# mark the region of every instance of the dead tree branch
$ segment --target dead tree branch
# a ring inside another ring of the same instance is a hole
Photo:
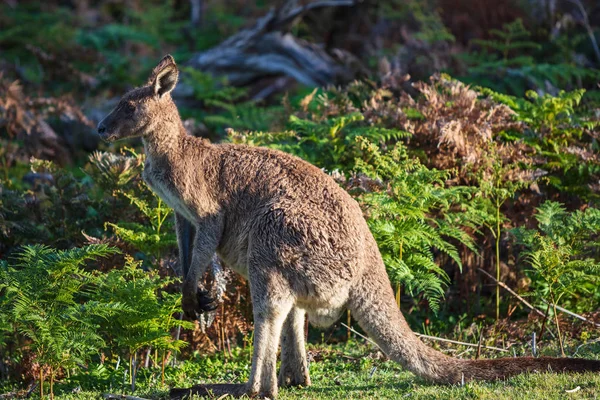
[[[209,50],[193,56],[185,65],[217,76],[224,76],[229,84],[236,86],[244,86],[249,85],[263,78],[288,77],[308,86],[323,86],[348,82],[364,71],[364,67],[354,56],[340,50],[326,51],[322,46],[297,38],[290,33],[291,29],[307,12],[329,7],[350,7],[356,5],[356,0],[324,0],[313,2],[303,6],[296,6],[296,1],[288,2],[278,9],[272,9],[252,27],[241,31],[227,39],[219,45]],[[191,95],[190,88],[183,86],[174,94],[179,97],[187,97]]]

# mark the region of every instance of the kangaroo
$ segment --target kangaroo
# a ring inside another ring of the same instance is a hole
[[[250,378],[246,384],[204,386],[232,394],[276,398],[279,386],[310,386],[303,331],[305,313],[313,325],[325,327],[335,323],[345,309],[349,309],[360,325],[389,357],[417,375],[435,383],[454,384],[462,381],[503,379],[522,372],[551,370],[559,372],[600,371],[600,361],[562,358],[510,358],[486,360],[465,360],[452,358],[427,346],[412,332],[396,304],[393,291],[380,253],[357,202],[330,177],[319,169],[295,156],[271,149],[230,144],[212,144],[205,140],[187,135],[170,93],[178,83],[178,69],[173,58],[167,54],[153,70],[146,85],[128,92],[98,126],[99,136],[108,141],[141,135],[147,159],[142,177],[152,190],[174,209],[178,242],[183,273],[182,310],[192,318],[215,306],[205,291],[197,289],[215,251],[227,265],[249,281],[254,317],[254,348]],[[279,343],[281,346],[281,367],[277,377],[276,364]]]

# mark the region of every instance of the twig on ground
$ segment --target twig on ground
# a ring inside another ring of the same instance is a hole
[[[487,276],[510,293],[513,295],[529,308],[534,311],[539,315],[543,317],[545,322],[546,316],[543,312],[536,308],[502,282],[497,281],[494,277],[484,270],[480,268],[477,269]],[[550,306],[554,307],[558,310],[566,314],[583,321],[591,324],[597,327],[600,327],[600,325],[594,322],[589,320],[582,316],[557,305],[555,305],[543,299],[542,300],[543,302]]]
[[[450,343],[457,344],[474,347],[478,347],[478,344],[467,343],[448,339],[431,336],[417,333],[415,333],[418,337],[425,338],[437,341],[441,341]],[[340,324],[345,327],[357,335],[363,338],[375,346],[380,347],[376,343],[367,337],[358,332],[354,329],[343,323]],[[508,350],[495,347],[487,346],[480,346],[483,348],[504,352],[508,352]]]
[[[38,386],[38,382],[36,381],[31,384],[25,397],[26,398],[30,398],[30,397],[34,391],[35,391]]]
[[[573,354],[573,358],[577,354],[581,347],[593,344],[600,342],[600,338],[598,338],[591,341],[589,341],[578,346],[576,350]]]
[[[598,324],[582,316],[557,305],[555,305],[543,299],[542,300],[543,302],[550,306],[554,307],[558,310],[566,314],[583,321],[591,324],[597,327],[600,327],[600,324]]]
[[[471,347],[468,347],[467,349],[459,353],[454,357],[459,358],[460,358],[465,354],[473,350]]]
[[[477,269],[496,283],[518,299],[519,300],[525,305],[532,310],[542,317],[544,317],[544,313],[538,309],[536,308],[515,292],[505,284],[504,283],[499,281],[490,274],[484,270],[480,268]]]
[[[379,348],[379,346],[373,341],[367,337],[363,335],[357,331],[353,328],[343,323],[340,324],[350,331],[366,340],[370,343]]]
[[[476,344],[457,341],[449,339],[442,338],[416,333],[415,333],[418,337],[423,338],[431,339],[432,340],[445,342],[462,345],[466,346],[477,347],[480,345]],[[509,350],[496,347],[482,345],[481,347],[486,349],[504,352],[509,352]]]
[[[542,322],[541,328],[540,330],[539,339],[542,340],[546,324],[550,309],[550,305],[549,304],[545,313],[544,318]]]

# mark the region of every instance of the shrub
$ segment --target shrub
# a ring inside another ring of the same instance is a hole
[[[579,299],[596,294],[596,290],[600,281],[600,264],[598,260],[597,241],[600,234],[600,210],[595,208],[588,208],[584,211],[567,212],[561,204],[551,201],[547,201],[538,208],[535,217],[538,224],[538,229],[527,229],[523,227],[512,230],[519,244],[525,246],[524,261],[532,268],[529,272],[537,296],[548,299],[553,306],[556,319],[556,305],[565,301]],[[589,299],[577,302],[580,308],[585,304],[590,305]],[[562,351],[562,343],[558,321],[556,321]],[[593,305],[598,306],[597,298]]]

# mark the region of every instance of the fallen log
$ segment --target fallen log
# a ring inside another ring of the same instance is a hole
[[[357,5],[357,0],[324,0],[314,2],[301,6],[296,6],[296,1],[290,1],[277,9],[272,9],[253,26],[239,32],[212,49],[193,56],[185,65],[219,77],[225,77],[229,85],[237,86],[247,86],[265,78],[274,79],[279,90],[282,82],[276,78],[286,77],[308,86],[324,86],[348,82],[367,72],[358,59],[349,53],[339,49],[326,50],[323,46],[305,41],[296,37],[289,31],[307,12],[328,7],[351,7]],[[174,94],[178,98],[190,97],[193,93],[191,88],[182,81],[183,85],[178,86]]]

